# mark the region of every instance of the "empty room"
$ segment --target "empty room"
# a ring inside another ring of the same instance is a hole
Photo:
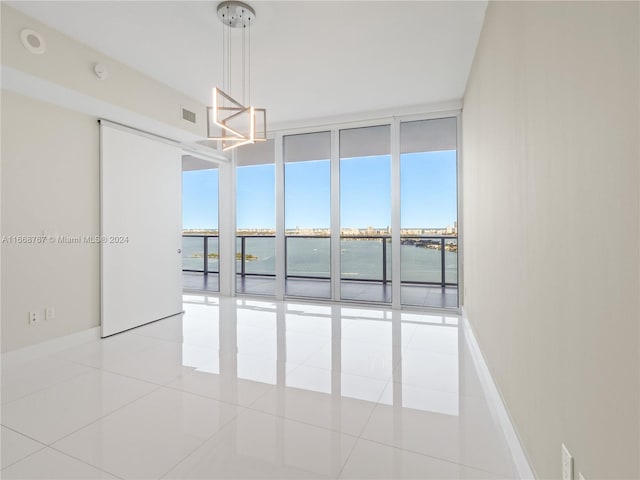
[[[631,480],[640,478],[640,1],[4,1],[0,2],[0,209],[1,479],[486,479]]]

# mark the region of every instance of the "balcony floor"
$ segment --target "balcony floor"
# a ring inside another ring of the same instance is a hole
[[[458,308],[458,290],[455,286],[443,288],[439,286],[417,285],[402,285],[401,290],[401,304],[406,305],[436,308]],[[391,284],[385,285],[374,282],[350,281],[342,281],[342,300],[391,303]],[[330,281],[323,279],[310,279],[288,278],[286,282],[286,295],[292,297],[304,297],[326,299],[330,299]],[[275,277],[248,276],[237,278],[236,289],[238,294],[248,294],[272,296],[275,294]],[[201,273],[189,272],[183,272],[183,285],[186,290],[218,292],[219,288],[218,274],[212,273],[206,276]]]

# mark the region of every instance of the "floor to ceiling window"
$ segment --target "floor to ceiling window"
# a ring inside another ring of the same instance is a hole
[[[275,180],[274,147],[273,140],[248,146],[237,149],[236,190],[236,207],[237,211],[236,224],[236,292],[266,295],[274,295],[276,266],[275,249]]]
[[[291,296],[331,298],[330,279],[331,272],[330,233],[331,190],[330,177],[331,135],[329,131],[316,133],[285,136],[283,140],[285,188],[285,294]]]
[[[458,307],[457,272],[458,239],[457,234],[457,182],[456,117],[406,122],[400,124],[401,221],[401,304],[434,307]]]
[[[218,207],[218,170],[217,165],[186,155],[183,157],[182,192],[183,222],[182,256],[183,262],[183,284],[185,289],[219,291]]]
[[[377,125],[286,134],[269,141],[239,148],[236,153],[236,291],[241,294],[299,297],[437,308],[458,308],[457,115],[451,117],[420,120],[394,120]]]
[[[391,302],[391,246],[390,242],[391,208],[391,180],[390,125],[368,127],[340,130],[340,222],[341,254],[340,258],[341,272],[341,299],[374,302]]]

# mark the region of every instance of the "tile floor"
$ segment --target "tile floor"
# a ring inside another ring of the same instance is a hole
[[[444,288],[438,286],[404,285],[401,288],[401,303],[405,305],[438,308],[458,308],[458,292],[457,287],[451,286]],[[391,284],[385,285],[373,282],[342,281],[341,294],[344,300],[391,303]],[[329,281],[321,279],[288,278],[286,282],[286,295],[294,297],[303,297],[329,299],[331,295]],[[275,295],[275,277],[248,276],[244,278],[237,277],[236,289],[238,293],[271,296]],[[189,272],[183,272],[183,284],[185,289],[191,291],[208,291],[215,292],[219,291],[218,274],[210,274],[206,276],[201,273]]]
[[[2,478],[79,479],[104,478],[142,479],[265,478],[345,478],[495,479],[516,478],[509,452],[483,393],[457,317],[328,304],[265,301],[190,294],[184,296],[185,314],[160,321],[102,340],[92,341],[31,362],[2,366]]]

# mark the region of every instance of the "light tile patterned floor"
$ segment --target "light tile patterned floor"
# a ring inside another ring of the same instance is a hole
[[[2,365],[2,478],[129,478],[350,478],[491,479],[516,477],[506,444],[485,399],[457,317],[329,304],[282,302],[188,294],[184,297],[185,313],[102,340],[94,341],[19,365]]]

